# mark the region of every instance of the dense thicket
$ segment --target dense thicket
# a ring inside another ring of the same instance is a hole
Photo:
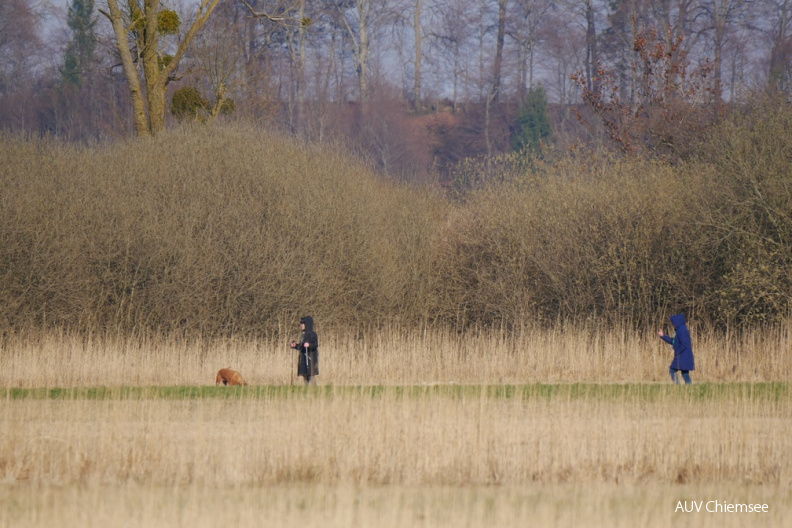
[[[593,318],[644,325],[681,308],[712,324],[772,323],[789,317],[792,300],[792,111],[782,104],[731,119],[716,132],[696,160],[674,166],[591,153],[550,156],[468,194],[463,201],[452,201],[437,192],[388,183],[346,155],[243,127],[189,127],[151,138],[87,148],[5,136],[0,151],[0,325],[5,331],[61,325],[81,330],[248,333],[272,330],[310,311],[325,324],[376,324],[397,320],[404,326],[428,322],[460,325],[518,324],[527,317],[549,321]]]
[[[96,329],[224,332],[256,332],[294,319],[309,311],[324,316],[324,322],[376,321],[401,313],[422,317],[426,291],[431,288],[430,264],[433,226],[441,224],[444,213],[443,201],[381,181],[369,169],[338,153],[243,128],[193,128],[167,133],[156,139],[118,143],[103,148],[83,149],[43,142],[4,138],[0,156],[3,194],[0,215],[0,325],[4,328],[51,325]]]

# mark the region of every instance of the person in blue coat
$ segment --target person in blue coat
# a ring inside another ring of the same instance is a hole
[[[686,384],[692,384],[689,372],[695,369],[695,365],[690,334],[686,324],[685,314],[680,313],[670,317],[671,322],[675,330],[675,334],[673,338],[667,335],[661,330],[657,333],[663,340],[672,345],[674,352],[674,358],[670,366],[669,372],[674,383],[679,383],[678,372],[682,371],[682,376]]]

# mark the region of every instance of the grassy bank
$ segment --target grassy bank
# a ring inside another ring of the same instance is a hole
[[[285,385],[236,387],[190,386],[128,387],[22,388],[0,388],[0,399],[11,400],[189,400],[219,399],[248,400],[310,399],[348,397],[371,398],[437,398],[457,400],[485,398],[489,399],[552,400],[584,400],[591,399],[615,402],[626,401],[658,401],[725,400],[729,401],[750,400],[781,401],[792,397],[792,384],[785,382],[739,382],[735,383],[702,383],[681,387],[657,383],[597,384],[580,383],[513,385],[425,385],[317,386]]]

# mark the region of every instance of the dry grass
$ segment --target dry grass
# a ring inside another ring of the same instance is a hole
[[[391,389],[377,394],[337,388],[256,399],[239,390],[233,399],[5,400],[0,408],[0,501],[0,526],[209,526],[227,522],[242,526],[447,526],[529,523],[545,526],[665,526],[674,521],[700,526],[786,526],[792,518],[791,496],[792,404],[788,398],[748,397],[738,392],[718,398],[692,399],[674,388],[656,398],[497,398],[492,396],[448,397],[430,391],[405,395]],[[678,500],[713,500],[769,504],[769,514],[718,515],[674,513]]]
[[[249,397],[242,390],[235,399],[166,400],[143,398],[88,400],[11,399],[3,405],[0,439],[0,481],[51,485],[96,485],[132,483],[154,486],[195,485],[210,487],[293,484],[438,486],[519,485],[534,483],[734,483],[792,485],[792,401],[736,394],[703,399],[689,398],[674,389],[654,397],[612,396],[504,398],[485,393],[451,396],[429,390],[406,395],[391,391],[374,394],[336,389],[326,392]]]
[[[112,526],[203,527],[221,526],[335,528],[363,527],[380,528],[411,527],[516,526],[612,528],[664,528],[672,525],[707,528],[783,527],[792,524],[792,494],[789,489],[727,485],[687,486],[666,485],[634,486],[542,485],[490,487],[333,487],[321,486],[245,487],[229,489],[209,489],[198,487],[93,486],[81,487],[24,487],[13,489],[0,485],[0,503],[9,505],[0,509],[0,528],[30,527],[95,528]],[[673,513],[678,500],[713,500],[717,498],[768,504],[771,508],[768,514],[691,514]]]
[[[419,335],[390,330],[358,339],[346,335],[322,334],[322,381],[334,386],[299,388],[277,387],[289,382],[287,335],[268,341],[223,340],[190,342],[79,338],[65,333],[5,339],[0,387],[18,387],[170,385],[170,393],[143,388],[132,391],[85,392],[53,398],[49,392],[17,390],[0,393],[0,526],[205,526],[229,522],[244,526],[445,526],[493,523],[552,526],[664,526],[677,521],[703,526],[784,526],[792,517],[789,489],[792,483],[792,402],[787,384],[754,393],[747,385],[722,385],[711,392],[651,383],[627,391],[601,384],[510,392],[500,385],[437,385],[449,382],[484,383],[543,381],[666,381],[669,352],[655,339],[633,334],[559,328],[555,331],[525,331],[515,335],[482,333],[465,337],[436,331]],[[699,365],[695,381],[737,379],[759,381],[789,379],[789,346],[782,334],[750,337],[729,344],[712,336],[694,335]],[[760,501],[771,505],[771,514],[730,517],[673,513],[677,500]],[[209,388],[202,395],[185,396],[182,385],[212,385],[217,367],[237,366],[254,384],[274,383],[275,387]],[[739,360],[737,372],[716,365]],[[394,385],[383,387],[355,387],[356,383]]]
[[[410,333],[394,327],[361,334],[319,331],[321,384],[371,384],[585,382],[667,382],[672,350],[650,330],[640,332],[559,325],[551,330],[526,326],[515,332],[486,331],[461,334],[436,329]],[[270,338],[192,339],[89,337],[55,332],[10,336],[0,343],[4,366],[0,371],[0,387],[46,387],[156,385],[213,385],[217,370],[228,366],[240,371],[252,385],[288,384],[293,381],[292,352],[286,344],[298,334],[285,331]],[[692,330],[697,369],[693,374],[694,381],[786,381],[792,378],[792,335],[786,327],[770,332],[746,332],[732,337]]]

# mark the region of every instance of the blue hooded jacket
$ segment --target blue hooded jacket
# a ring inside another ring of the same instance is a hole
[[[666,335],[661,338],[673,346],[674,352],[674,358],[669,368],[692,371],[695,370],[695,366],[690,335],[686,322],[684,314],[680,313],[669,317],[675,329],[675,336],[672,338]]]

